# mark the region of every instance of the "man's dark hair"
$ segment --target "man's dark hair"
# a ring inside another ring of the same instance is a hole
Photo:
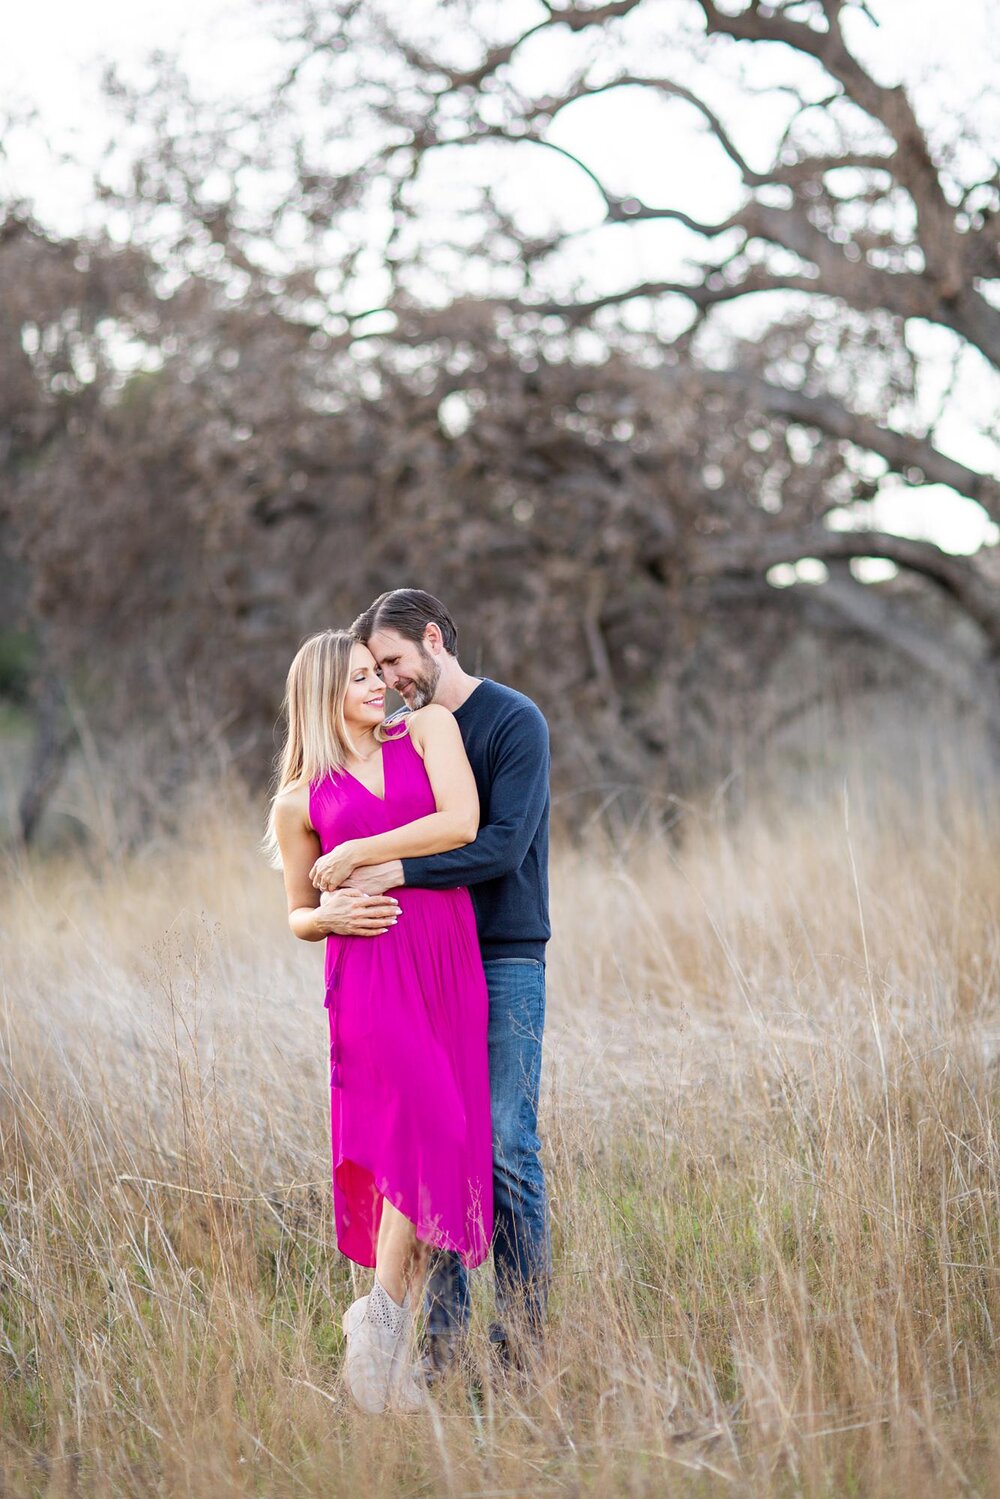
[[[403,588],[388,591],[380,595],[353,623],[350,630],[361,643],[367,644],[373,634],[382,629],[392,630],[404,638],[418,643],[422,642],[426,626],[432,622],[439,627],[445,649],[452,655],[457,655],[457,629],[451,616],[443,604],[431,594],[419,589]]]

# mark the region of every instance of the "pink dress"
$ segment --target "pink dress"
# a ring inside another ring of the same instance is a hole
[[[387,1199],[415,1224],[418,1239],[460,1254],[467,1267],[479,1264],[488,1253],[493,1224],[491,1119],[487,1055],[488,998],[469,891],[399,888],[392,892],[402,908],[398,922],[381,936],[327,937],[325,978],[330,1030],[333,1203],[339,1249],[357,1263],[373,1267],[383,1199]],[[384,800],[345,770],[327,775],[310,788],[310,819],[325,852],[349,839],[373,836],[435,812],[436,804],[424,765],[407,732],[383,743]]]

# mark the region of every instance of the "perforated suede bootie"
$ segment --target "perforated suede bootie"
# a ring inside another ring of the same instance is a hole
[[[357,1404],[368,1413],[378,1414],[390,1409],[400,1413],[415,1413],[426,1405],[426,1396],[413,1377],[410,1366],[412,1313],[409,1294],[399,1305],[390,1297],[376,1275],[372,1292],[354,1302],[341,1321],[347,1340],[344,1374],[349,1391]]]

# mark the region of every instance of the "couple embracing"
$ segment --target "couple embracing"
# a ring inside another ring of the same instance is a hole
[[[546,722],[533,702],[505,685],[465,673],[458,660],[455,623],[441,602],[422,590],[400,589],[381,595],[348,631],[325,631],[306,640],[290,665],[286,695],[287,728],[266,844],[283,869],[290,928],[303,941],[326,940],[326,1004],[329,1016],[333,1199],[338,1248],[353,1261],[376,1269],[372,1289],[344,1312],[346,1386],[366,1411],[417,1411],[426,1401],[426,1386],[455,1361],[469,1320],[468,1271],[493,1251],[498,1312],[489,1337],[501,1365],[520,1364],[541,1337],[551,1265],[547,1202],[537,1132],[548,923],[547,892],[549,742]],[[426,1350],[416,1362],[412,1342],[413,1317],[426,1299]],[[409,711],[385,718],[385,687],[403,696]]]

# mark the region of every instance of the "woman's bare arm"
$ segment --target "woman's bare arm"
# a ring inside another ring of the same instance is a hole
[[[283,793],[277,800],[275,808],[275,830],[281,854],[288,909],[288,923],[294,935],[306,941],[318,941],[328,935],[328,928],[323,926],[320,911],[321,894],[310,880],[309,874],[320,849],[319,839],[308,820],[308,787],[304,786]]]
[[[415,747],[422,756],[438,809],[433,813],[381,834],[347,842],[316,861],[310,875],[319,888],[331,889],[344,882],[355,867],[455,849],[474,841],[479,827],[479,799],[475,781],[454,716],[446,709],[431,703],[409,716],[409,731]]]

